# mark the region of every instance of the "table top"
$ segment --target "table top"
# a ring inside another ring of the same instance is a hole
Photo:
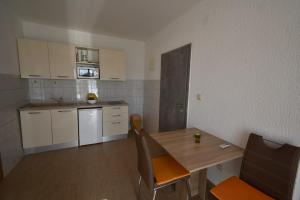
[[[218,146],[227,142],[217,137],[196,128],[189,128],[180,130],[166,132],[154,133],[149,135],[158,143],[175,159],[182,165],[191,172],[195,172],[219,164],[235,159],[243,157],[244,150],[241,148],[232,144],[229,148],[222,149]],[[201,143],[195,143],[194,134],[201,132]]]

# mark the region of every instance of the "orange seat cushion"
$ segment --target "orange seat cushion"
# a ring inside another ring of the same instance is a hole
[[[248,184],[237,177],[233,176],[218,185],[210,191],[217,199],[222,200],[274,200],[274,199],[256,189]]]
[[[185,177],[190,176],[190,174],[188,170],[187,170],[174,159],[171,156],[167,155],[163,155],[165,156],[160,156],[152,159],[153,171],[156,182],[158,186],[170,183],[171,182]]]

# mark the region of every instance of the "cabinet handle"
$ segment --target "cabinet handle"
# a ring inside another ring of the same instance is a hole
[[[122,115],[119,114],[117,115],[111,115],[114,117],[118,117]]]
[[[41,75],[36,75],[32,74],[27,76],[34,77],[41,77]]]
[[[69,76],[62,75],[59,75],[55,77],[62,78],[68,78]]]
[[[58,112],[64,113],[65,112],[71,112],[73,110],[59,110]]]
[[[122,109],[119,107],[112,107],[112,109]]]
[[[120,124],[122,122],[112,122],[112,124]]]
[[[30,112],[27,114],[40,114],[42,112]]]
[[[121,78],[112,77],[109,79],[115,80],[119,80]]]

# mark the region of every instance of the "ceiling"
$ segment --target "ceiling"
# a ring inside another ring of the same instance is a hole
[[[86,31],[94,33],[104,34],[139,40],[144,40],[157,32],[173,20],[178,17],[201,0],[1,0],[18,14],[22,19],[33,22],[60,27]]]

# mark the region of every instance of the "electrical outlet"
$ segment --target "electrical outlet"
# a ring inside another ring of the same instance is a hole
[[[197,100],[200,101],[202,100],[201,94],[197,94],[196,97]]]
[[[223,166],[220,164],[219,163],[216,167],[219,171],[223,171]]]

